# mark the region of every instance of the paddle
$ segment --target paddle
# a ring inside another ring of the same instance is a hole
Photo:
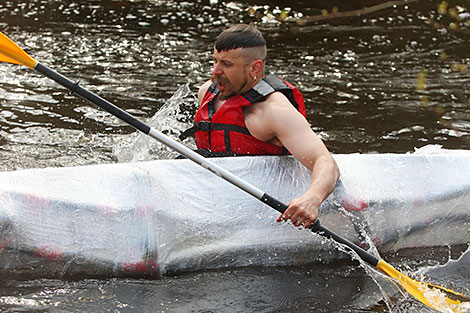
[[[142,132],[164,144],[220,177],[282,213],[287,209],[287,205],[277,200],[256,187],[248,183],[193,151],[140,121],[108,101],[87,90],[58,73],[41,64],[27,54],[9,38],[0,32],[0,61],[22,65],[26,66],[50,78],[74,93],[102,108]],[[457,312],[462,310],[458,307],[461,303],[470,301],[470,298],[445,288],[413,280],[395,269],[383,260],[377,258],[353,243],[322,226],[318,220],[308,229],[314,232],[345,245],[357,253],[361,259],[380,270],[397,281],[400,285],[417,299],[427,305],[438,310],[443,310]],[[438,289],[438,295],[427,295]]]

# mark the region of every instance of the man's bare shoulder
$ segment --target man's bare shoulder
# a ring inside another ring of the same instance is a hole
[[[280,92],[275,92],[267,96],[265,100],[261,102],[258,102],[248,107],[247,113],[251,114],[256,115],[261,118],[265,118],[272,114],[276,115],[280,113],[280,111],[287,110],[295,109],[289,101],[285,95]]]
[[[207,81],[199,87],[198,94],[198,101],[200,105],[201,103],[203,98],[206,92],[212,83],[209,79],[208,81]]]
[[[254,103],[245,109],[245,123],[251,134],[255,137],[263,141],[269,142],[280,145],[279,140],[275,139],[279,123],[292,114],[295,114],[295,109],[284,95],[280,92],[276,92],[266,97],[265,101]]]

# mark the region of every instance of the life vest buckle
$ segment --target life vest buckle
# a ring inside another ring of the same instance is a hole
[[[211,129],[211,124],[213,124],[209,121],[201,121],[197,124],[198,126],[198,130],[203,131],[209,132]]]

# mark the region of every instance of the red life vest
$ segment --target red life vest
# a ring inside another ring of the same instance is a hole
[[[282,92],[297,110],[305,117],[306,113],[303,97],[299,90],[289,83],[274,75],[270,75],[262,80],[250,90],[245,93],[233,96],[226,100],[218,110],[214,113],[214,102],[219,92],[216,82],[211,85],[205,94],[201,105],[195,115],[195,126],[191,129],[195,136],[196,144],[200,153],[207,156],[226,156],[249,155],[280,155],[289,154],[286,148],[259,140],[251,135],[246,126],[243,112],[243,108],[248,106],[256,102],[264,101],[267,96],[277,91]]]

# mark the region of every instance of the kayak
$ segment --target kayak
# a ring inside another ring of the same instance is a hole
[[[0,173],[0,272],[12,274],[26,273],[72,275],[148,276],[195,270],[252,266],[278,266],[328,262],[350,257],[325,238],[287,222],[277,223],[278,212],[217,176],[189,160],[181,159],[71,167],[20,170]],[[441,150],[432,153],[394,154],[334,154],[342,176],[334,191],[320,207],[320,222],[331,230],[371,251],[385,253],[410,248],[460,245],[469,243],[470,233],[470,150]],[[311,176],[308,170],[291,156],[265,156],[259,157],[214,158],[213,162],[285,203],[302,194],[309,184]]]

